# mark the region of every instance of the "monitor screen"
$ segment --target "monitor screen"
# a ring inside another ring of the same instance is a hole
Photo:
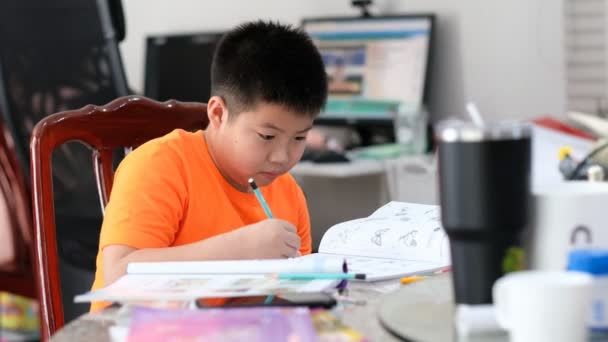
[[[203,33],[149,36],[146,42],[146,62],[144,95],[151,98],[161,101],[172,99],[183,101],[207,102],[210,96],[210,72],[212,59],[216,45],[222,36],[222,33]]]
[[[322,123],[333,120],[349,121],[366,120],[392,120],[395,112],[400,104],[417,108],[426,102],[426,91],[434,15],[408,15],[362,18],[320,18],[303,20],[303,28],[312,38],[319,49],[327,70],[329,94],[327,106],[316,122]]]

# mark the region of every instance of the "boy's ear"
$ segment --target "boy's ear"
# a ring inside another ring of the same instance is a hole
[[[228,120],[228,109],[223,99],[219,96],[212,96],[209,100],[207,104],[207,113],[209,121],[209,125],[214,125],[212,126],[218,127],[224,122]]]

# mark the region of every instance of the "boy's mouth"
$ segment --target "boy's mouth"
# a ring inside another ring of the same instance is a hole
[[[280,175],[282,173],[274,171],[272,172],[261,172],[260,174],[265,178],[269,179],[273,179]]]

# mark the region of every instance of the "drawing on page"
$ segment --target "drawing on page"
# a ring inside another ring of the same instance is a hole
[[[385,228],[384,229],[380,229],[375,232],[374,233],[370,240],[371,240],[371,242],[378,246],[382,246],[382,235],[383,235],[388,231],[391,229]]]
[[[432,244],[442,232],[441,227],[435,227],[431,233],[427,243],[427,248],[430,248]]]
[[[344,244],[348,243],[351,238],[355,235],[362,229],[361,225],[357,225],[357,226],[345,228],[337,234],[340,241]],[[361,222],[359,223],[363,223],[365,222]]]
[[[403,207],[399,209],[395,214],[395,216],[407,216],[408,214],[408,209],[407,207]]]
[[[394,216],[398,218],[400,221],[407,222],[411,221],[412,219],[409,214],[409,208],[405,207],[400,207],[394,214]]]
[[[410,247],[414,247],[417,246],[416,234],[419,232],[417,230],[413,230],[404,235],[400,236],[398,240],[406,246]]]
[[[434,209],[430,209],[426,211],[425,210],[425,215],[431,214],[432,213],[436,211],[436,209],[432,208]]]
[[[424,212],[424,214],[427,218],[428,221],[439,222],[440,220],[440,218],[439,213],[437,209],[433,208],[434,209],[430,209]]]

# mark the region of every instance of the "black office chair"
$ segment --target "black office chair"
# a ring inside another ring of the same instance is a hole
[[[124,37],[124,21],[120,0],[1,0],[0,5],[0,111],[14,139],[17,152],[25,174],[29,178],[29,158],[28,145],[33,127],[42,118],[56,112],[79,108],[87,104],[104,104],[129,93],[118,45],[118,38]],[[73,305],[73,295],[88,290],[92,284],[102,216],[93,173],[90,167],[91,157],[90,151],[80,144],[73,143],[53,153],[53,181],[60,266],[65,322],[88,310],[86,305]]]

